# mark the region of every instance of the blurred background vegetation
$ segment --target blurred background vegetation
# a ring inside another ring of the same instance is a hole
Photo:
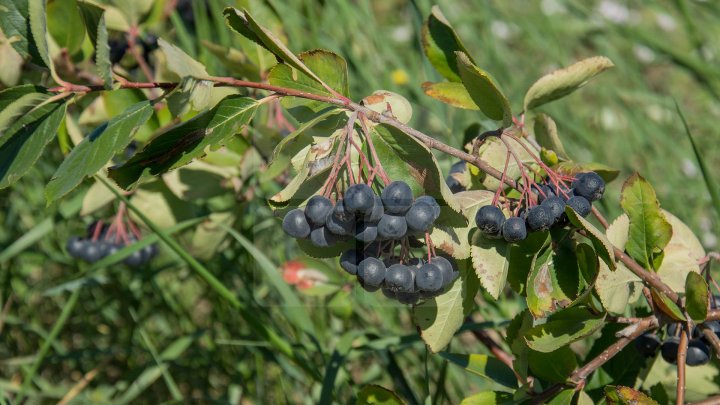
[[[494,388],[484,380],[427,353],[410,320],[408,309],[355,289],[335,262],[300,258],[303,267],[320,271],[328,279],[300,292],[282,279],[281,266],[300,255],[295,245],[283,235],[265,202],[280,187],[247,170],[242,175],[242,193],[177,197],[160,184],[153,185],[167,198],[138,200],[146,211],[171,213],[167,224],[182,228],[173,235],[240,299],[240,309],[229,304],[194,273],[185,260],[161,245],[161,256],[143,269],[131,269],[123,265],[91,266],[74,261],[63,249],[68,237],[84,233],[87,223],[113,215],[113,205],[83,217],[79,214],[91,181],[60,203],[46,206],[42,188],[62,160],[63,141],[48,150],[30,174],[0,195],[0,392],[12,398],[31,377],[24,393],[32,403],[56,402],[75,387],[77,403],[160,403],[168,400],[228,403],[314,403],[321,401],[349,402],[363,384],[374,383],[396,390],[408,403],[420,403],[431,392],[434,403],[454,403],[475,392]],[[569,154],[578,162],[599,162],[621,170],[620,179],[611,184],[602,208],[611,219],[619,213],[618,197],[622,179],[637,170],[656,187],[661,204],[695,230],[708,250],[716,250],[718,229],[709,194],[675,108],[676,100],[686,117],[709,169],[720,167],[720,144],[714,120],[720,118],[720,4],[713,1],[667,0],[650,1],[576,0],[509,1],[395,0],[179,1],[175,10],[171,1],[117,1],[115,5],[133,4],[148,8],[139,25],[142,39],[151,35],[169,40],[206,65],[211,75],[232,75],[237,73],[214,54],[212,45],[240,49],[242,42],[226,28],[221,14],[224,6],[247,7],[260,22],[284,34],[292,50],[330,49],[348,59],[351,97],[356,101],[378,89],[392,90],[408,98],[414,106],[412,125],[459,148],[465,128],[476,122],[491,130],[493,122],[483,122],[477,112],[452,109],[422,94],[421,83],[440,79],[423,56],[418,38],[423,20],[436,2],[458,31],[478,65],[492,74],[518,111],[526,88],[544,74],[588,56],[605,55],[617,66],[571,96],[542,108],[555,119]],[[466,329],[485,327],[497,330],[524,305],[514,297],[496,303],[478,296],[476,316]],[[38,69],[14,63],[9,46],[3,45],[2,86],[48,81]],[[470,353],[486,351],[469,332],[460,332],[452,350]],[[49,27],[62,25],[65,0],[48,1]],[[80,102],[72,112],[78,118],[90,104]],[[230,218],[234,234],[216,224]],[[79,130],[86,134],[95,122],[80,122]],[[439,155],[445,170],[454,162]],[[278,130],[256,124],[254,131]],[[211,248],[196,241],[213,240]]]

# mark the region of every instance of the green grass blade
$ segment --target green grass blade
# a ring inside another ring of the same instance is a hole
[[[43,343],[35,360],[30,369],[25,375],[22,387],[16,399],[16,403],[21,404],[25,394],[36,374],[45,357],[48,353],[51,346],[66,322],[69,318],[79,298],[80,288],[79,290],[74,291],[68,300],[65,304],[59,317],[53,326],[48,337]]]
[[[706,164],[692,135],[687,122],[676,100],[675,105],[684,127],[686,135],[692,146],[694,153],[699,165],[704,181],[709,192],[718,218],[720,218],[720,192],[716,184],[711,177],[711,173]]]
[[[28,232],[14,242],[0,253],[0,263],[5,262],[34,244],[53,229],[54,226],[53,217],[48,217],[36,225]]]

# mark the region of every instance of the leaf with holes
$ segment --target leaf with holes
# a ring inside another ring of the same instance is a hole
[[[66,102],[56,102],[41,105],[33,109],[15,121],[5,132],[3,136],[4,141],[0,147],[0,189],[10,186],[25,174],[36,162],[42,153],[45,147],[55,136],[65,116],[67,106]]]
[[[455,82],[440,82],[436,83],[426,82],[422,84],[424,93],[428,96],[454,107],[472,110],[479,110],[479,108],[473,100],[465,86],[461,83]]]
[[[116,153],[123,151],[132,140],[133,135],[137,129],[147,121],[153,113],[152,103],[148,101],[143,101],[132,106],[121,114],[114,117],[108,122],[95,129],[78,145],[72,151],[59,167],[46,187],[45,192],[47,200],[51,202],[63,196],[80,184],[85,177],[94,175],[108,163]]]
[[[121,187],[127,189],[137,182],[144,174],[157,175],[184,165],[204,154],[207,147],[223,144],[227,138],[235,134],[250,122],[259,104],[253,99],[237,96],[228,96],[220,102],[213,108],[171,128],[156,137],[140,152],[122,166],[110,170],[110,177],[116,181]]]
[[[623,184],[620,203],[623,209],[630,219],[629,238],[625,249],[631,257],[638,261],[638,263],[647,269],[657,269],[654,262],[655,257],[661,254],[673,235],[672,227],[661,211],[655,192],[651,185],[641,176],[634,174]]]
[[[525,96],[524,103],[524,110],[527,111],[567,95],[586,84],[588,80],[600,73],[614,66],[610,59],[600,56],[585,59],[565,68],[557,70],[537,80],[528,90]]]
[[[460,276],[448,291],[439,296],[416,305],[413,309],[413,322],[419,328],[421,337],[431,351],[437,353],[449,344],[456,331],[460,328],[466,315],[472,311],[475,305],[474,300],[478,287],[477,278],[471,273],[468,261],[458,261]]]
[[[489,74],[475,65],[465,52],[456,52],[457,64],[460,76],[463,84],[472,99],[484,115],[496,121],[502,121],[503,127],[508,127],[512,125],[512,116],[509,101]]]

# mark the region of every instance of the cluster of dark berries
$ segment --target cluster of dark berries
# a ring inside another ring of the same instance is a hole
[[[107,256],[113,255],[121,249],[137,241],[136,235],[120,235],[101,222],[92,223],[88,229],[87,235],[85,238],[77,236],[70,238],[66,245],[67,252],[73,257],[92,263],[96,262]],[[152,259],[158,252],[156,244],[150,244],[134,252],[125,258],[122,262],[129,266],[134,267],[143,265]]]
[[[516,207],[517,216],[506,218],[502,210],[494,205],[483,206],[478,211],[475,218],[477,227],[486,237],[497,239],[504,238],[507,242],[514,243],[524,240],[529,232],[545,231],[554,226],[565,226],[569,222],[565,212],[565,205],[570,206],[579,216],[586,217],[591,211],[592,201],[600,200],[606,187],[603,180],[597,173],[588,172],[575,175],[570,188],[566,187],[563,183],[553,184],[539,184],[533,185],[534,191],[537,195],[540,204],[530,207]]]
[[[380,289],[387,298],[394,299],[404,304],[414,304],[421,300],[431,299],[443,293],[458,278],[459,274],[450,260],[441,256],[432,257],[428,260],[413,258],[402,263],[398,257],[382,252],[378,255],[379,244],[375,243],[364,249],[351,249],[343,253],[340,259],[340,265],[348,273],[356,276],[359,283],[367,292],[374,292]]]
[[[410,258],[409,250],[418,237],[425,237],[431,230],[434,222],[440,216],[441,208],[435,199],[426,195],[414,199],[411,188],[404,181],[395,181],[387,185],[378,196],[370,186],[361,183],[350,186],[336,203],[323,196],[315,196],[310,199],[304,209],[294,209],[284,216],[282,227],[287,234],[297,239],[309,239],[314,246],[329,247],[341,241],[354,240],[355,247],[345,252],[340,259],[341,267],[349,273],[357,276],[361,285],[368,291],[376,291],[381,288],[388,297],[393,297],[404,303],[411,303],[437,295],[456,278],[458,273],[447,259],[438,256],[430,257],[428,262]],[[396,248],[401,250],[396,256]]]
[[[399,240],[409,235],[422,235],[430,230],[433,223],[440,215],[440,207],[433,197],[423,196],[413,200],[412,191],[406,182],[394,181],[385,187],[379,196],[366,184],[356,184],[349,187],[342,198],[334,204],[329,198],[318,195],[311,198],[304,209],[294,209],[284,216],[282,227],[287,234],[298,239],[310,239],[315,246],[322,247],[331,246],[340,241],[354,239],[363,244],[369,244],[375,241],[384,241]]]
[[[635,348],[642,355],[647,358],[654,357],[659,351],[663,359],[669,363],[675,364],[677,360],[680,338],[681,324],[677,323],[667,325],[665,340],[662,342],[656,333],[646,333],[642,335],[635,340]],[[699,327],[694,327],[691,332],[687,350],[686,363],[689,366],[699,366],[709,363],[712,354],[711,345]],[[702,324],[714,332],[716,336],[720,337],[720,322],[716,321],[707,321]]]

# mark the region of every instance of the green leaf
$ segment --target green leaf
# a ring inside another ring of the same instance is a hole
[[[76,146],[59,167],[46,187],[45,192],[47,200],[51,202],[63,196],[80,184],[85,177],[93,175],[103,168],[115,154],[124,150],[131,141],[136,130],[148,120],[153,113],[153,107],[151,101],[144,101],[134,105],[121,114],[114,117],[108,122],[92,131],[80,144]]]
[[[553,169],[560,174],[572,175],[571,176],[581,172],[593,171],[600,175],[606,183],[610,182],[617,178],[620,172],[619,170],[600,163],[591,162],[587,163],[579,163],[571,161],[565,161],[553,166]]]
[[[654,268],[653,263],[654,258],[661,253],[672,237],[672,227],[661,211],[655,192],[650,184],[641,176],[634,174],[624,183],[622,190],[620,204],[630,220],[629,239],[625,249],[631,257],[638,261],[638,263],[647,269]]]
[[[207,147],[222,144],[229,137],[235,134],[251,120],[258,105],[257,101],[248,98],[237,96],[228,96],[210,110],[169,129],[152,140],[143,150],[121,166],[110,170],[110,177],[116,181],[120,186],[127,189],[137,182],[143,174],[157,175],[187,164],[193,159],[202,155]]]
[[[419,328],[421,337],[431,352],[437,353],[449,344],[455,333],[463,323],[464,318],[474,309],[474,298],[478,288],[476,278],[470,273],[468,261],[457,261],[460,268],[460,276],[448,291],[439,296],[416,305],[413,309],[413,322]]]
[[[699,323],[706,319],[709,304],[708,291],[708,285],[704,278],[700,274],[693,272],[689,272],[687,276],[685,285],[686,303],[686,309],[689,316],[695,321]]]
[[[524,337],[529,347],[533,350],[546,353],[554,351],[562,347],[593,334],[604,325],[605,314],[596,315],[584,308],[580,307],[573,307],[558,312],[552,315],[545,324],[536,326],[526,332]]]
[[[506,163],[508,150],[506,146],[507,144],[523,165],[536,165],[535,159],[525,148],[532,150],[533,147],[525,137],[517,141],[513,139],[507,139],[504,144],[496,137],[491,137],[485,141],[479,149],[479,156],[493,167],[502,172]],[[473,165],[469,165],[469,171],[473,176],[473,182],[480,182],[484,188],[495,191],[498,187],[505,186],[499,180],[480,171]],[[511,156],[507,169],[506,177],[516,180],[521,177],[520,165]]]
[[[557,350],[549,353],[545,353],[532,350],[528,351],[528,357],[529,367],[532,375],[547,381],[557,383],[564,383],[567,378],[577,366],[577,359],[575,354],[567,345]]]
[[[570,159],[558,135],[556,123],[551,117],[545,114],[536,114],[534,121],[534,135],[539,145],[547,149],[553,150],[556,154],[564,159]]]
[[[565,212],[572,224],[582,229],[583,229],[593,245],[599,257],[608,265],[610,269],[616,269],[615,255],[613,247],[602,232],[596,228],[588,221],[579,215],[570,207],[566,205]]]
[[[604,389],[607,402],[612,405],[658,405],[658,403],[643,393],[629,387],[608,385]]]
[[[47,3],[47,28],[51,36],[60,47],[67,49],[70,56],[79,51],[85,38],[85,25],[78,9],[78,2],[75,0],[54,0]]]
[[[233,30],[264,47],[282,61],[303,73],[318,83],[323,84],[323,80],[311,70],[268,29],[259,25],[246,10],[240,11],[232,7],[227,7],[224,11],[225,18],[227,23]]]
[[[567,95],[584,85],[590,79],[596,75],[614,66],[614,65],[608,58],[599,56],[585,59],[565,68],[557,70],[541,78],[530,87],[525,96],[524,103],[524,110],[527,111]]]
[[[512,394],[501,392],[486,391],[465,398],[461,401],[460,405],[494,405],[515,404],[516,402],[514,399]]]
[[[16,121],[3,135],[4,142],[0,148],[0,189],[10,186],[27,172],[35,163],[42,153],[45,147],[55,136],[65,116],[67,106],[66,102],[57,102],[43,105],[32,110]]]
[[[205,80],[199,80],[190,76],[182,77],[180,84],[171,91],[167,98],[168,107],[172,115],[178,117],[183,116],[191,110],[196,111],[203,111],[211,104],[211,92],[213,88],[213,82]]]
[[[462,83],[454,82],[441,82],[437,83],[425,82],[422,86],[425,94],[433,98],[452,106],[465,109],[474,110],[479,110],[479,107],[475,103],[465,87]]]
[[[462,213],[467,220],[467,225],[463,226],[459,226],[455,224],[449,224],[442,221],[435,223],[431,233],[431,239],[436,247],[451,255],[454,259],[466,259],[471,257],[471,247],[470,234],[475,230],[475,222],[474,218],[477,211],[480,207],[489,204],[494,196],[493,192],[486,190],[471,190],[454,194],[455,199],[461,207]]]
[[[527,279],[526,288],[527,297],[526,299],[528,307],[531,313],[536,319],[545,317],[554,312],[560,307],[564,307],[572,301],[565,293],[559,284],[557,270],[553,262],[552,249],[545,249],[542,253],[535,257],[532,264],[532,269]]]
[[[533,264],[535,259],[542,250],[550,244],[551,238],[549,232],[535,232],[529,234],[525,240],[516,244],[510,244],[508,247],[508,258],[510,262],[507,278],[511,288],[520,294],[526,295],[526,285],[529,275],[533,268]]]
[[[202,64],[191,57],[181,49],[174,45],[169,43],[162,38],[157,41],[159,46],[166,58],[167,67],[170,71],[176,74],[179,78],[190,77],[198,79],[204,79],[209,76],[205,68]]]
[[[502,121],[503,127],[508,127],[512,125],[512,115],[509,102],[498,86],[488,73],[476,66],[464,52],[456,52],[457,64],[462,82],[471,97],[475,103],[486,116],[497,121]]]
[[[0,147],[8,138],[4,137],[4,133],[23,116],[46,101],[50,96],[40,89],[33,86],[22,86],[11,88],[0,91]]]
[[[369,109],[381,114],[385,114],[389,113],[402,123],[407,124],[412,117],[412,107],[409,101],[404,97],[399,94],[385,90],[376,90],[370,95],[362,99],[362,104],[366,106]]]
[[[576,392],[574,389],[567,389],[562,391],[548,402],[548,405],[572,405],[572,400]]]
[[[423,49],[427,58],[439,73],[447,79],[453,82],[461,82],[460,75],[456,61],[455,53],[459,51],[469,55],[467,50],[451,25],[443,14],[438,6],[433,6],[426,22],[424,23],[421,37]],[[468,55],[468,59],[473,62],[471,58]]]
[[[11,43],[14,49],[24,58],[32,57],[38,64],[37,60],[42,60],[37,54],[37,50],[34,44],[28,21],[28,0],[0,0],[0,28],[3,32],[5,36]]]
[[[441,352],[440,356],[446,360],[463,368],[467,371],[489,380],[495,382],[511,389],[517,389],[517,379],[512,369],[496,358],[494,357],[482,354],[460,354]]]
[[[681,308],[666,295],[662,292],[651,287],[651,293],[653,300],[653,302],[660,310],[671,318],[677,321],[688,321],[684,314]]]
[[[47,32],[46,13],[46,0],[28,0],[28,16],[32,37],[38,53],[43,62],[45,67],[48,67],[54,76],[54,67],[49,53]]]
[[[393,127],[385,125],[377,125],[370,129],[373,143],[385,170],[391,179],[403,179],[412,188],[414,196],[429,195],[435,198],[442,208],[441,218],[437,222],[444,222],[449,225],[459,226],[467,223],[464,217],[459,214],[461,208],[446,183],[435,157],[428,147],[413,137]]]
[[[404,405],[405,403],[396,393],[392,391],[377,385],[372,384],[364,386],[358,393],[357,400],[357,405],[369,405],[373,404],[382,405]]]
[[[501,239],[490,239],[483,236],[479,230],[476,230],[473,236],[471,250],[472,263],[476,274],[482,286],[494,299],[498,299],[506,284],[510,263],[508,254],[509,244]]]
[[[103,80],[106,89],[112,88],[112,65],[110,59],[110,47],[108,41],[108,33],[105,18],[105,10],[98,6],[84,1],[79,1],[77,3],[89,37],[95,50],[95,64],[99,75]]]

